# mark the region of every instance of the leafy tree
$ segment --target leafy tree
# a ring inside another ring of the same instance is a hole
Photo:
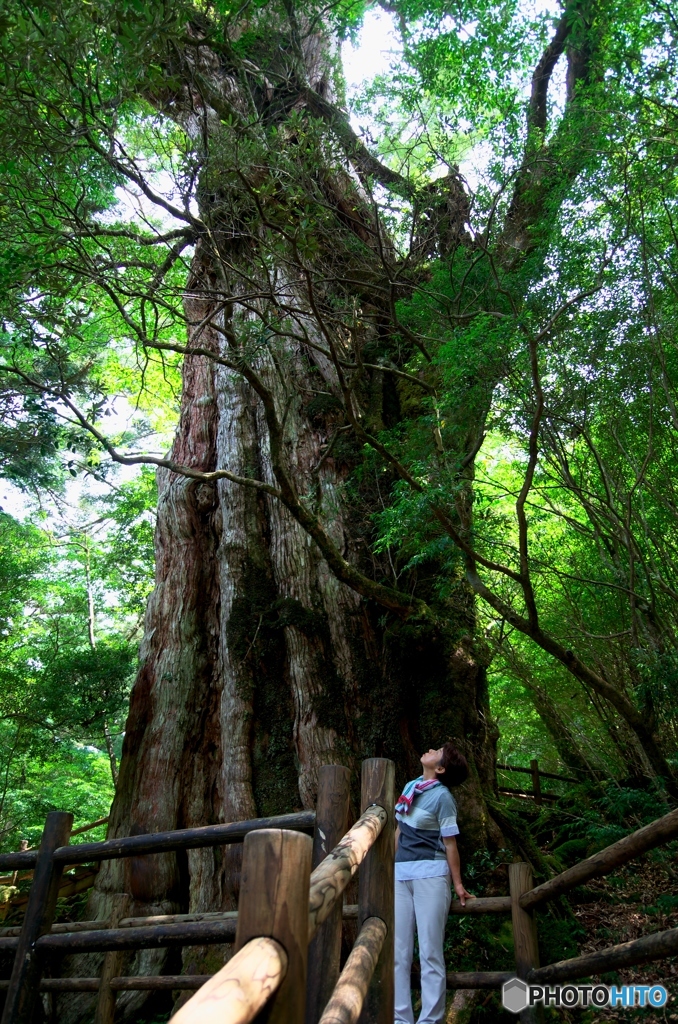
[[[144,604],[152,582],[152,516],[148,513],[156,497],[151,474],[145,474],[95,503],[103,514],[81,528],[68,528],[63,536],[0,512],[0,725],[2,732],[0,820],[3,842],[11,847],[19,836],[35,840],[47,809],[69,807],[88,820],[107,815],[117,776],[116,744],[123,729],[129,688],[137,662],[136,635]]]
[[[495,784],[494,742],[486,678],[490,663],[562,741],[572,687],[578,713],[604,742],[602,766],[651,776],[675,798],[674,498],[670,481],[675,425],[675,24],[662,6],[573,0],[551,17],[516,3],[394,3],[403,55],[362,97],[360,110],[375,112],[374,137],[365,141],[348,118],[337,45],[365,10],[345,4],[145,5],[48,3],[8,6],[4,30],[6,106],[2,124],[8,240],[16,253],[6,270],[2,373],[24,423],[32,401],[64,431],[40,466],[108,476],[116,464],[158,467],[157,585],[149,604],[112,817],[113,833],[237,818],[313,803],[316,766],[333,758],[353,766],[368,753],[395,757],[400,778],[416,770],[419,744],[458,735],[473,765],[462,804],[464,835],[471,848],[504,843],[484,800]],[[173,856],[162,860],[149,903],[178,892],[197,911],[232,898],[237,871],[231,850],[216,867],[207,853],[182,875]],[[167,422],[181,364],[179,424],[170,454],[152,452],[143,435]],[[114,394],[139,405],[140,418],[124,432],[106,426]],[[481,152],[483,165],[465,181],[458,161]],[[117,885],[110,866],[101,870],[98,900]]]

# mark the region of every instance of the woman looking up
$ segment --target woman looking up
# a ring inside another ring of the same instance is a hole
[[[443,952],[444,931],[451,899],[450,877],[462,905],[472,896],[463,886],[456,837],[458,833],[456,803],[449,789],[464,782],[468,775],[467,761],[452,742],[447,742],[438,750],[431,749],[420,757],[423,775],[407,783],[396,805],[395,906],[395,1024],[414,1024],[410,978],[413,953],[415,922],[419,944],[421,972],[421,1010],[417,1024],[440,1024],[445,1010],[446,974]]]

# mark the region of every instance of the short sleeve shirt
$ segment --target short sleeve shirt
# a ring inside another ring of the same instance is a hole
[[[415,795],[408,814],[395,813],[400,832],[395,860],[395,879],[402,881],[446,875],[450,875],[443,838],[458,835],[456,802],[446,786],[440,784]]]

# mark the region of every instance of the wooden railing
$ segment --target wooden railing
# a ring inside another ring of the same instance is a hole
[[[500,763],[496,764],[497,771],[527,774],[531,776],[532,784],[532,790],[523,790],[501,786],[498,787],[498,793],[514,797],[532,799],[540,807],[544,800],[557,800],[557,795],[541,790],[541,778],[545,778],[572,783],[578,783],[583,779],[577,779],[552,772],[542,771],[539,767],[537,759],[532,759],[528,768]]]
[[[172,1019],[179,1024],[248,1024],[266,1004],[270,1024],[353,1024],[391,1024],[393,1017],[393,889],[394,807],[393,763],[373,758],[363,763],[360,819],[348,830],[349,772],[338,765],[321,768],[317,810],[294,815],[119,839],[69,848],[70,815],[50,813],[39,850],[0,856],[0,868],[34,868],[34,878],[22,927],[0,929],[0,947],[17,951],[11,980],[0,984],[8,991],[2,1024],[29,1024],[39,991],[98,991],[96,1024],[111,1024],[116,992],[130,990],[198,990]],[[58,882],[64,864],[172,850],[244,841],[239,911],[135,918],[124,914],[124,893],[110,921],[53,924]],[[569,981],[678,954],[678,927],[547,966],[539,966],[535,909],[594,878],[602,877],[640,855],[678,838],[677,809],[535,887],[529,865],[519,862],[509,865],[509,895],[452,903],[451,914],[512,913],[516,972],[449,972],[448,988],[498,988],[514,974],[535,985]],[[230,942],[235,939],[235,955],[216,975],[123,977],[116,968],[120,950]],[[101,978],[42,978],[47,958],[53,954],[106,951]],[[340,974],[341,918],[358,919],[359,936]],[[359,904],[342,906],[342,892],[359,870]],[[533,1021],[533,1009],[522,1012],[521,1021]]]
[[[355,1024],[364,1008],[370,1024],[391,1024],[393,1017],[393,921],[394,773],[391,761],[372,759],[363,763],[360,818],[311,872],[313,852],[325,852],[331,836],[316,823],[316,844],[298,834],[268,831],[248,836],[245,842],[234,957],[202,987],[173,1017],[173,1024],[248,1024],[266,1004],[268,1024],[318,1024]],[[358,909],[359,934],[343,970],[339,975],[341,931],[341,895],[360,865]],[[336,833],[348,811],[348,776],[337,769],[334,778],[335,805],[332,814],[323,814]],[[310,977],[315,983],[307,986],[307,964],[310,942],[312,951]]]
[[[0,869],[33,869],[33,877],[23,922],[19,930],[10,928],[0,929],[0,948],[16,950],[11,979],[0,986],[7,991],[1,1024],[30,1024],[41,987],[54,991],[98,991],[96,1024],[112,1024],[115,999],[114,992],[123,988],[163,988],[165,983],[156,978],[121,978],[114,968],[118,961],[116,954],[123,950],[231,942],[235,932],[235,919],[220,915],[183,919],[181,914],[174,921],[149,923],[148,919],[125,919],[124,908],[129,901],[125,893],[114,896],[114,918],[107,922],[82,922],[53,926],[59,888],[65,866],[94,862],[121,857],[243,842],[250,833],[274,827],[310,832],[314,827],[315,812],[305,812],[255,820],[122,838],[70,846],[72,814],[51,811],[48,815],[39,849],[0,856]],[[55,954],[106,951],[101,978],[42,979],[46,965]]]
[[[539,963],[535,909],[594,878],[603,877],[639,856],[678,838],[678,808],[534,888],[530,866],[520,861],[509,865],[510,898],[479,899],[467,901],[465,909],[453,904],[452,913],[478,913],[511,912],[516,966],[516,972],[460,972],[447,974],[447,986],[451,989],[499,988],[512,977],[517,976],[530,983],[539,985],[570,981],[646,963],[678,954],[678,928],[669,929],[585,955],[541,967]],[[529,1008],[521,1012],[520,1022],[532,1022],[537,1020],[536,1008]]]
[[[342,917],[341,894],[362,863],[357,915],[361,923],[357,946],[341,977],[340,998],[345,1004],[370,1001],[370,980],[379,992],[371,998],[374,1024],[387,1024],[382,1007],[390,1004],[390,1020],[393,1015],[393,763],[375,758],[362,764],[362,817],[348,830],[350,777],[348,770],[338,765],[320,768],[317,811],[69,846],[72,816],[58,812],[49,814],[39,850],[0,856],[0,868],[34,868],[34,877],[22,926],[0,929],[0,948],[16,950],[12,978],[0,985],[7,993],[2,1024],[29,1024],[40,991],[98,991],[96,1024],[111,1024],[115,1010],[115,993],[125,990],[199,989],[174,1018],[178,1024],[199,1019],[204,1024],[215,1007],[220,1021],[248,1021],[270,1000],[272,1015],[317,1024],[339,977]],[[244,841],[239,911],[138,918],[124,915],[130,898],[118,893],[110,921],[53,923],[59,882],[64,865],[223,844]],[[121,950],[231,942],[235,939],[234,957],[215,976],[121,977],[117,969]],[[48,959],[57,954],[106,951],[101,978],[42,978]],[[306,986],[307,964],[312,985]]]

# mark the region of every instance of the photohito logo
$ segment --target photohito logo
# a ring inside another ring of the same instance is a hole
[[[562,985],[548,986],[530,985],[518,978],[512,978],[504,984],[502,990],[502,1000],[504,1008],[516,1014],[530,1006],[541,1004],[545,1006],[562,1007],[588,1006],[603,1007],[647,1007],[660,1008],[666,1004],[668,996],[666,988],[661,985],[626,985],[620,986],[594,985]]]

